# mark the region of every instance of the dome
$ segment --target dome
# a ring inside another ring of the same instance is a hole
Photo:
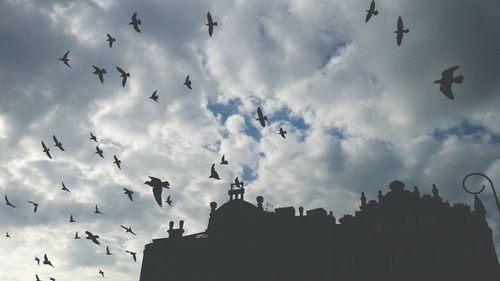
[[[207,231],[212,235],[216,233],[225,233],[228,235],[238,232],[247,231],[255,225],[258,220],[260,212],[259,208],[249,202],[242,200],[230,200],[211,213]]]

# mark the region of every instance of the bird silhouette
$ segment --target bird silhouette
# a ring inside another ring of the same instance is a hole
[[[186,78],[184,83],[183,84],[190,89],[192,89],[191,84],[193,83],[190,81],[189,74]]]
[[[98,208],[97,204],[95,205],[95,209],[94,213],[97,214],[103,214]]]
[[[76,219],[75,221],[72,215],[71,213],[69,222],[72,223],[76,222]]]
[[[30,203],[34,205],[34,212],[35,214],[38,208],[39,204],[32,201],[28,201],[26,202]]]
[[[128,228],[122,225],[120,225],[122,228],[126,230],[126,233],[130,233],[134,235],[136,235],[131,228],[131,226],[128,227]]]
[[[104,272],[101,270],[99,270],[99,274],[103,275],[101,276],[104,277]]]
[[[51,154],[49,153],[50,149],[47,148],[43,141],[41,141],[42,146],[43,148],[43,152],[45,152],[47,156],[51,159],[52,159]]]
[[[211,167],[211,173],[209,177],[209,178],[213,178],[217,180],[220,180],[220,178],[218,174],[215,169],[215,163],[213,163]]]
[[[255,120],[258,120],[263,128],[264,126],[265,128],[265,121],[267,121],[267,116],[263,115],[262,111],[260,107],[257,108],[258,118]]]
[[[74,239],[81,239],[78,234],[78,232],[76,232],[75,235]]]
[[[97,141],[97,139],[95,135],[91,132],[90,133],[90,137],[91,135],[90,139],[95,141],[96,143]]]
[[[213,22],[212,16],[211,15],[209,11],[207,14],[207,19],[208,23],[206,24],[208,27],[208,31],[210,38],[212,35],[213,31],[213,27],[216,26],[217,26],[217,22]]]
[[[402,41],[403,35],[404,34],[409,32],[409,29],[404,29],[403,22],[401,18],[402,17],[398,17],[397,26],[397,30],[393,32],[397,34],[396,41],[397,39],[397,44],[399,47]]]
[[[103,68],[101,69],[96,66],[92,65],[92,67],[93,67],[95,71],[92,73],[98,75],[99,78],[102,84],[104,81],[104,77],[102,76],[107,73],[105,69]]]
[[[63,62],[66,65],[71,68],[71,66],[69,64],[69,60],[68,55],[70,51],[69,50],[62,56],[64,57],[58,59]]]
[[[375,10],[375,2],[376,1],[372,0],[370,5],[369,10],[366,10],[367,14],[365,19],[365,23],[369,21],[373,14],[373,16],[379,15],[378,14],[378,10]]]
[[[96,152],[94,153],[96,153],[103,158],[104,158],[103,154],[103,150],[101,150],[97,145],[96,147]]]
[[[62,182],[62,186],[61,190],[66,191],[70,193],[71,191],[65,186],[64,182]]]
[[[8,238],[12,238],[11,237],[8,232],[6,232],[6,236],[4,237]]]
[[[126,188],[123,188],[124,192],[125,190],[124,194],[128,194],[127,195],[131,202],[132,200],[133,202],[133,197],[132,195],[134,192]]]
[[[34,259],[37,263],[38,267],[40,264],[40,259],[39,258],[35,256],[35,259]]]
[[[15,208],[17,207],[13,205],[8,199],[7,195],[4,196],[6,203],[6,205],[11,207]]]
[[[116,156],[115,154],[114,156],[114,160],[116,160],[112,163],[116,164],[119,169],[121,169],[120,163],[121,165],[121,160],[119,160]]]
[[[136,260],[136,253],[134,252],[128,251],[124,251],[130,254],[130,256],[131,254],[135,262]]]
[[[88,239],[92,241],[94,243],[98,245],[100,245],[99,241],[97,239],[100,237],[97,235],[95,235],[89,231],[84,232],[87,234],[86,240],[87,239]]]
[[[35,274],[36,280],[37,281],[41,281],[38,276],[39,275]]]
[[[55,135],[53,135],[53,139],[55,143],[55,146],[59,148],[61,151],[65,151],[63,147],[62,148],[62,143],[58,141]]]
[[[228,162],[225,158],[225,154],[224,154],[221,159],[220,165],[228,165]]]
[[[452,94],[452,90],[451,88],[453,83],[456,83],[461,84],[463,81],[463,76],[461,75],[454,77],[454,71],[458,69],[460,67],[457,65],[447,69],[441,73],[442,77],[440,80],[437,80],[433,82],[436,83],[440,84],[440,91],[447,97],[452,100],[454,99],[454,95]]]
[[[286,139],[285,135],[287,134],[287,131],[283,130],[283,128],[280,128],[279,133],[282,137]]]
[[[133,20],[128,24],[132,25],[135,30],[140,33],[141,32],[139,28],[139,25],[141,25],[141,20],[139,19],[137,19],[137,12],[136,12],[132,15],[131,19]]]
[[[167,181],[162,181],[158,178],[150,176],[149,175],[150,181],[146,181],[144,184],[146,184],[154,188],[152,189],[154,196],[154,197],[159,206],[162,206],[162,200],[161,196],[163,188],[165,188],[169,189],[169,182]]]
[[[171,208],[172,206],[173,200],[172,202],[170,194],[167,198],[167,200],[165,201]]]
[[[244,182],[240,182],[238,177],[236,177],[234,181],[234,183],[231,183],[231,187],[236,186],[238,188],[243,188],[244,186]]]
[[[48,258],[46,254],[44,254],[44,259],[43,264],[50,265],[48,266],[54,267],[51,262]]]
[[[120,72],[122,79],[122,87],[124,87],[126,83],[127,79],[127,77],[130,77],[130,73],[126,72],[121,68],[117,66],[116,69]]]
[[[106,249],[106,255],[112,255],[112,254],[109,250],[109,246],[107,246]]]
[[[159,102],[157,92],[157,90],[155,90],[149,98],[157,102]]]
[[[49,280],[54,281],[57,279],[50,277],[49,276]]]
[[[105,40],[109,42],[109,47],[111,48],[113,44],[114,41],[115,43],[116,39],[114,38],[109,34],[107,34],[107,39]]]

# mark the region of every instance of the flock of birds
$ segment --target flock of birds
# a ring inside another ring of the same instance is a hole
[[[454,83],[463,83],[463,76],[454,76],[454,72],[460,66],[453,66],[442,72],[442,78],[433,82],[440,84],[440,90],[444,95],[450,99],[455,99],[450,86]],[[154,198],[158,205],[162,208],[162,192],[164,188],[170,189],[170,183],[154,176],[149,176],[149,180],[143,183],[152,187]],[[402,18],[398,16],[396,35],[396,42],[399,47],[402,43],[403,35],[408,33],[410,29],[405,29],[403,23]],[[375,1],[372,0],[366,14],[365,23],[369,21],[372,17],[378,15],[378,11],[375,7]],[[130,24],[136,32],[140,32],[141,21],[138,17],[137,11],[132,15]],[[257,107],[257,119],[262,127],[265,127],[268,119],[260,107]],[[211,38],[215,26],[217,26],[217,22],[214,22],[209,11],[207,17],[208,34]],[[97,245],[100,245],[99,236],[87,230],[85,230],[86,239]],[[92,65],[94,71],[101,83],[104,83],[104,75],[107,73],[105,69]],[[117,66],[116,68],[122,78],[122,87],[125,87],[127,79],[131,77],[130,73]],[[215,162],[211,165],[209,178],[217,180],[221,179],[215,168]],[[71,69],[69,55],[69,49],[59,60]],[[53,159],[50,150],[42,139],[41,143],[43,151],[49,159]],[[63,145],[54,134],[53,138],[55,145],[60,151],[65,151]],[[106,41],[108,41],[110,49],[117,40],[108,33]],[[133,201],[133,191],[124,187],[123,189],[130,201]],[[192,90],[192,83],[188,74],[183,84],[188,88]],[[124,230],[132,235],[136,235],[131,226],[127,226],[120,225]],[[149,98],[156,102],[160,102],[156,89]],[[42,264],[54,267],[45,253]],[[121,170],[121,162],[116,155],[113,155],[115,165]],[[104,159],[103,151],[97,144],[95,153]],[[5,194],[5,202],[8,207],[17,208],[9,199]],[[278,133],[282,138],[286,138],[287,132],[281,127]],[[39,204],[33,201],[27,201],[34,206],[34,213],[38,211]],[[242,187],[243,183],[236,178],[232,186]],[[224,154],[219,164],[222,165],[229,165]],[[126,250],[125,252],[131,255],[134,261],[137,260],[135,252]],[[90,139],[97,143],[97,137],[90,131]],[[66,192],[71,193],[71,192],[62,181],[62,190]],[[165,202],[172,207],[172,200],[170,194]],[[103,215],[96,204],[94,214]],[[106,255],[113,255],[110,251],[109,246],[106,246]],[[71,213],[69,223],[75,223],[76,221]],[[77,231],[73,239],[81,239]],[[104,278],[104,273],[100,268],[98,272]],[[35,260],[40,266],[40,259],[35,256]],[[11,238],[10,234],[6,231],[6,237]],[[41,281],[36,273],[36,281]],[[48,280],[55,281],[51,276]]]

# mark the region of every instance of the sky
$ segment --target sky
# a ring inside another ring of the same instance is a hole
[[[377,0],[378,15],[364,22],[370,1],[319,0],[183,1],[149,0],[6,0],[0,2],[0,191],[18,208],[0,206],[0,280],[13,281],[55,278],[59,280],[96,280],[102,268],[107,280],[139,281],[143,247],[154,239],[167,237],[168,221],[185,220],[186,235],[205,231],[211,202],[226,203],[229,185],[237,176],[245,182],[245,200],[255,204],[258,194],[274,207],[303,206],[305,210],[322,207],[339,217],[359,211],[361,191],[370,199],[376,199],[378,191],[389,192],[388,184],[395,179],[403,181],[408,189],[418,185],[421,194],[431,193],[432,184],[436,184],[442,197],[452,204],[462,202],[473,206],[473,196],[462,190],[462,179],[471,172],[481,172],[500,184],[500,79],[500,3],[496,0],[469,1],[465,0]],[[500,257],[500,217],[489,185],[479,196],[484,203],[497,252]],[[458,64],[457,75],[464,75],[464,83],[453,85],[455,100],[447,99],[433,82],[441,77],[441,71]],[[161,207],[155,203],[150,187],[144,184],[150,175],[171,183],[163,198],[170,195],[174,204]],[[82,238],[86,229],[100,236],[101,246],[72,238],[77,230]],[[397,47],[394,32],[399,15],[409,31]],[[208,10],[218,24],[210,38],[205,25]],[[255,120],[259,106],[270,120],[264,129]],[[142,21],[140,34],[128,24],[134,11]],[[107,69],[103,85],[93,73],[92,64]],[[37,266],[34,257],[42,258],[46,252],[55,267]],[[123,88],[117,65],[131,74]],[[208,179],[213,162],[222,180]],[[58,61],[68,49],[71,68]],[[54,147],[53,134],[64,144],[65,152]],[[52,161],[42,151],[41,140],[51,149]],[[125,187],[135,192],[132,203],[122,191]],[[111,49],[106,41],[107,32],[117,39]],[[131,226],[137,235],[126,234],[120,225]],[[192,82],[192,91],[182,85],[188,74]],[[121,171],[113,163],[113,154],[122,160]],[[147,98],[157,89],[159,104]],[[96,144],[104,151],[104,159],[94,153]],[[224,153],[230,165],[217,165]],[[138,252],[137,263],[124,250]],[[278,136],[279,127],[287,131],[286,140]],[[40,203],[36,214],[28,200]],[[91,131],[97,136],[98,144],[89,139]],[[72,193],[60,191],[62,181]],[[93,214],[96,203],[104,215]],[[104,255],[106,245],[114,255]],[[71,213],[78,222],[68,223]]]

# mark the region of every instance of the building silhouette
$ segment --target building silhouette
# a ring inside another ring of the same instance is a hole
[[[258,196],[255,205],[244,200],[244,185],[231,185],[229,201],[218,208],[215,202],[210,203],[211,210],[208,226],[205,232],[184,236],[183,220],[175,228],[173,221],[169,223],[168,238],[156,239],[145,247],[140,281],[166,281],[171,280],[264,281],[376,280],[433,281],[453,280],[500,281],[500,269],[492,238],[492,232],[485,219],[485,209],[480,199],[475,197],[474,210],[463,204],[451,205],[441,199],[437,187],[433,186],[432,193],[421,196],[417,188],[412,191],[405,190],[403,182],[395,181],[389,185],[390,191],[385,194],[379,191],[378,200],[369,200],[362,192],[360,210],[353,215],[345,215],[337,221],[333,215],[322,208],[304,211],[301,206],[297,213],[293,207],[277,208],[271,213],[263,208],[263,198]]]

